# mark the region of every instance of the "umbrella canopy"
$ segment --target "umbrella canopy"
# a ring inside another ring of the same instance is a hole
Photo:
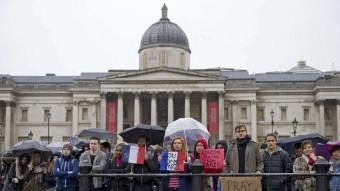
[[[55,153],[60,152],[65,144],[68,144],[68,142],[53,142],[51,143],[45,147],[49,148],[53,153]]]
[[[296,143],[302,143],[302,141],[307,140],[311,140],[316,147],[317,143],[326,143],[330,140],[328,138],[316,133],[311,133],[313,134],[300,135],[283,139],[278,140],[278,145],[288,152],[289,154],[293,154],[295,149],[294,147]]]
[[[178,136],[185,138],[186,141],[189,147],[189,150],[193,150],[194,145],[198,139],[203,137],[207,142],[210,138],[210,134],[206,127],[201,123],[194,119],[190,118],[180,118],[175,121],[171,122],[167,127],[165,132],[164,145],[166,147],[172,139]]]
[[[123,139],[125,142],[132,143],[137,143],[138,137],[143,136],[141,135],[149,137],[151,146],[152,145],[164,143],[163,142],[165,130],[162,127],[158,126],[149,125],[143,124],[139,124],[138,126],[132,127],[126,129],[120,133],[119,134]]]
[[[109,140],[113,139],[113,133],[109,131],[107,131],[101,128],[91,128],[89,129],[85,129],[80,132],[78,136],[81,137],[88,137],[88,138],[92,137],[96,137],[100,139],[109,139]]]
[[[332,142],[327,142],[326,144],[318,143],[315,148],[315,150],[316,154],[322,156],[327,160],[329,161],[330,160],[332,155],[332,151],[334,151],[334,149],[339,148],[340,148],[340,141],[336,141]]]
[[[12,148],[13,155],[18,157],[21,155],[26,153],[30,155],[34,152],[40,152],[45,159],[48,159],[51,155],[52,157],[52,151],[41,143],[42,142],[31,140],[25,140],[27,141],[22,141],[15,144],[13,150]]]

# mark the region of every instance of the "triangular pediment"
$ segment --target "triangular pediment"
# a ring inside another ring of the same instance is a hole
[[[219,81],[224,80],[224,77],[196,72],[170,68],[152,68],[154,69],[143,70],[135,72],[128,73],[124,73],[111,76],[107,76],[98,80],[102,81],[156,81],[210,81]]]

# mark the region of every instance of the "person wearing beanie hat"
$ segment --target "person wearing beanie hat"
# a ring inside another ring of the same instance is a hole
[[[71,151],[71,153],[73,149],[73,145],[66,143],[68,144],[64,144],[63,149],[65,149],[65,148]]]
[[[75,159],[71,154],[71,153],[73,149],[73,145],[69,144],[65,144],[63,147],[61,156],[59,159],[55,160],[53,168],[53,173],[54,177],[57,177],[56,187],[56,191],[76,191],[77,189],[77,175],[79,171],[79,165],[78,160]]]

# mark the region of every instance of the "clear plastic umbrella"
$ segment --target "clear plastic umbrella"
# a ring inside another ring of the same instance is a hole
[[[185,139],[185,141],[186,141],[190,151],[192,151],[195,143],[199,138],[203,138],[208,141],[210,137],[210,134],[206,127],[203,124],[196,120],[191,118],[180,118],[172,122],[167,126],[164,137],[164,147],[167,147],[171,140],[176,137],[179,136]]]

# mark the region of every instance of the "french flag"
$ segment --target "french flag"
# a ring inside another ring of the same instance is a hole
[[[122,161],[127,163],[138,164],[144,164],[145,147],[140,147],[133,145],[122,145]]]
[[[161,155],[160,167],[160,171],[164,171],[165,172],[169,171],[176,172],[184,172],[184,168],[185,154],[184,152],[163,152]]]

